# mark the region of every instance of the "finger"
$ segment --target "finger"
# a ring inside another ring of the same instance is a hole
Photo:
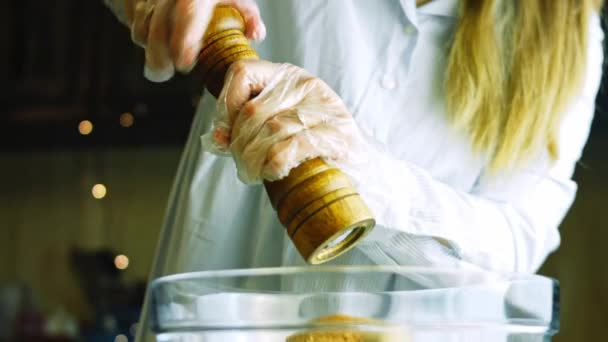
[[[246,29],[245,34],[247,38],[252,39],[256,41],[260,41],[264,39],[266,35],[266,27],[261,17],[259,9],[255,1],[251,0],[223,0],[219,3],[232,6],[239,11],[245,23]]]
[[[171,39],[170,48],[171,57],[177,70],[184,72],[189,72],[194,66],[198,55],[200,51],[203,36],[213,13],[217,0],[176,0],[175,15],[175,24]]]
[[[262,74],[260,65],[256,63],[251,63],[254,67],[249,68],[249,62],[245,62],[241,61],[236,63],[229,69],[225,78],[224,86],[218,97],[217,106],[219,113],[219,117],[214,124],[215,128],[213,134],[213,138],[216,144],[225,148],[229,147],[231,139],[234,118],[243,106],[250,98],[264,87],[264,84],[255,84],[249,76],[249,69],[255,70],[260,68],[255,74]],[[264,62],[268,64],[272,63]]]
[[[312,127],[327,119],[331,116],[335,116],[335,111],[320,94],[324,84],[319,79],[310,77],[302,73],[302,71],[290,65],[281,65],[273,74],[270,80],[266,80],[266,85],[261,93],[254,99],[246,103],[236,116],[232,125],[232,136],[236,137],[243,135],[240,131],[249,132],[256,134],[263,124],[278,113],[297,108],[293,113],[297,113],[299,121],[306,127]],[[321,105],[323,109],[319,110]]]
[[[248,132],[241,130],[243,134],[235,137],[230,146],[230,150],[237,161],[237,163],[242,170],[241,176],[251,181],[261,179],[262,175],[262,171],[270,148],[277,143],[297,134],[306,129],[299,117],[296,109],[290,109],[285,112],[280,113],[263,123],[261,130]]]
[[[323,123],[328,123],[329,118],[324,114],[320,114],[318,106],[311,111],[307,108],[302,108],[298,105],[283,112],[273,115],[269,115],[267,120],[260,119],[256,116],[240,124],[235,124],[233,131],[235,133],[231,148],[237,152],[246,155],[254,151],[259,150],[267,151],[274,144],[300,132],[306,129],[317,126]],[[266,115],[260,115],[260,117],[266,117]]]
[[[218,127],[215,127],[212,132],[213,143],[220,149],[228,149],[230,144],[231,138],[230,131],[226,127],[222,126]]]
[[[135,6],[133,12],[133,18],[131,24],[131,38],[133,42],[137,45],[141,47],[145,47],[148,35],[150,23],[151,18],[154,12],[154,7],[155,7],[153,3],[148,3],[145,1],[139,0]]]
[[[261,93],[275,74],[277,69],[276,65],[270,62],[248,60],[234,63],[228,70],[224,87],[219,97],[225,107],[229,125],[232,127],[238,115],[252,97]],[[246,110],[246,114],[253,115],[259,102],[253,102]],[[281,112],[281,109],[276,110]]]
[[[289,137],[298,133],[306,128],[299,119],[295,109],[290,110],[276,115],[264,122],[260,129],[250,131],[245,128],[240,130],[241,134],[237,136],[233,136],[234,138],[231,143],[230,148],[234,155],[238,155],[245,160],[250,160],[261,159],[262,164],[265,161],[267,153],[271,146]]]
[[[275,144],[269,149],[263,169],[262,174],[263,178],[269,180],[278,180],[288,175],[290,170],[301,164],[304,161],[318,157],[323,157],[337,160],[342,159],[348,150],[348,140],[331,125],[321,124],[310,129],[304,130],[282,141]]]
[[[123,0],[123,4],[127,21],[128,26],[131,27],[132,23],[133,23],[136,4],[136,3],[141,0]]]
[[[146,60],[144,76],[152,82],[164,82],[171,78],[174,74],[174,68],[169,51],[169,20],[173,7],[173,1],[160,1],[157,5],[151,18],[148,36],[146,46]]]

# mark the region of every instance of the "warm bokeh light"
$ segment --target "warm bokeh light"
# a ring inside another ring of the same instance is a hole
[[[91,121],[87,120],[84,120],[80,122],[78,126],[79,133],[82,135],[89,135],[93,130],[93,125]]]
[[[127,268],[129,264],[129,260],[127,256],[120,254],[122,255],[117,255],[114,260],[115,267],[118,269],[123,270]]]
[[[114,342],[128,342],[128,337],[126,335],[120,334],[115,337]]]
[[[131,127],[134,123],[135,119],[132,113],[128,112],[124,112],[126,113],[121,114],[119,121],[121,126],[126,128]]]
[[[107,189],[105,185],[101,184],[95,184],[92,188],[91,192],[92,192],[93,197],[97,199],[101,199],[105,197],[107,193]]]

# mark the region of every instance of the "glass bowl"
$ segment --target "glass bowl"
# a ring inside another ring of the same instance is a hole
[[[535,275],[501,274],[469,270],[407,267],[361,266],[316,266],[213,271],[178,274],[159,278],[150,285],[152,329],[159,341],[328,341],[549,341],[559,328],[559,287],[555,280]]]

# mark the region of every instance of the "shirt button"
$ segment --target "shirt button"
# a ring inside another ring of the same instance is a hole
[[[406,34],[410,35],[414,33],[415,33],[416,30],[414,26],[412,25],[407,25],[404,30]]]
[[[380,84],[382,87],[382,88],[390,90],[395,89],[397,86],[397,80],[391,75],[387,74],[383,76],[380,82]]]

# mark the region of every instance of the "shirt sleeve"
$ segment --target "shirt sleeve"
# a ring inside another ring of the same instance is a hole
[[[586,76],[580,91],[565,113],[559,136],[559,159],[550,163],[546,155],[514,173],[504,174],[482,175],[474,188],[467,192],[456,189],[435,179],[424,169],[393,157],[387,152],[373,153],[369,163],[374,169],[349,171],[357,188],[376,217],[377,227],[360,248],[376,261],[379,255],[398,264],[412,264],[412,254],[423,255],[426,261],[443,264],[445,260],[455,260],[486,269],[501,271],[534,272],[541,266],[548,254],[560,245],[558,227],[573,202],[577,187],[571,179],[576,163],[579,159],[588,136],[594,112],[595,99],[601,78],[603,55],[603,35],[598,16],[593,16],[591,24]]]

